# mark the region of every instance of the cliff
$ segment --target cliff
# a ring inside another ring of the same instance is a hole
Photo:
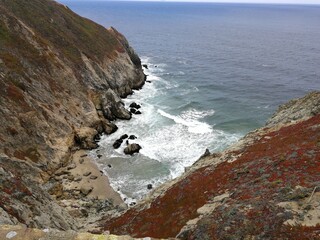
[[[224,151],[203,156],[180,177],[157,188],[144,201],[126,211],[120,198],[107,184],[108,179],[99,171],[85,151],[96,147],[100,133],[112,134],[118,128],[111,122],[116,119],[130,119],[131,115],[121,100],[134,90],[141,88],[145,80],[140,60],[123,35],[113,28],[107,29],[77,15],[64,6],[50,0],[0,0],[0,219],[0,236],[9,239],[129,239],[136,237],[176,238],[185,239],[318,239],[320,230],[320,92],[314,92],[281,106],[264,127],[248,134],[236,144]],[[101,234],[79,233],[89,231]],[[105,232],[121,235],[127,235],[118,237]],[[89,183],[91,178],[94,183],[94,188]]]
[[[91,189],[67,189],[62,184],[75,179],[69,172],[76,166],[70,166],[75,150],[96,148],[99,134],[114,132],[117,128],[111,121],[118,118],[130,119],[131,115],[119,98],[132,94],[132,90],[141,88],[145,80],[140,60],[123,36],[113,28],[107,29],[75,14],[65,6],[50,0],[0,0],[0,176],[0,224],[15,224],[22,223],[29,227],[45,228],[50,227],[66,230],[79,227],[75,220],[79,216],[85,218],[93,210],[81,208],[66,212],[63,200],[74,198],[83,201],[78,195],[86,196]],[[111,209],[115,207],[112,202],[106,199],[86,199],[87,203],[99,205],[98,209]],[[62,171],[62,167],[69,168]],[[90,161],[83,158],[81,161]]]
[[[166,238],[175,237],[182,239],[319,239],[320,225],[320,109],[320,92],[313,92],[302,98],[293,100],[279,108],[272,118],[267,122],[266,126],[248,134],[236,144],[221,153],[214,153],[201,158],[181,177],[165,184],[150,195],[148,199],[121,215],[106,218],[101,223],[102,228],[110,230],[113,234],[128,234],[135,237],[147,237]]]

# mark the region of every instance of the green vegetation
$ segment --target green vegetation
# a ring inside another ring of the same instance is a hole
[[[57,7],[54,1],[43,0],[23,1],[23,3],[19,0],[0,0],[0,6],[3,5],[9,10],[13,12],[31,27],[36,30],[36,36],[50,41],[48,42],[62,52],[67,59],[76,64],[81,64],[81,57],[80,52],[82,52],[94,60],[102,61],[107,56],[114,56],[113,52],[118,49],[121,49],[121,46],[116,38],[103,27],[87,19],[80,17],[63,5]]]

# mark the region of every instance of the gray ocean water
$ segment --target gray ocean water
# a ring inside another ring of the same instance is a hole
[[[147,184],[158,185],[183,173],[185,167],[190,166],[208,147],[212,152],[222,150],[250,131],[263,125],[279,105],[293,98],[300,97],[310,91],[320,89],[320,6],[190,3],[142,2],[61,1],[74,11],[107,27],[113,26],[125,35],[149,69],[145,71],[152,83],[147,83],[143,89],[124,100],[127,105],[134,101],[142,105],[142,115],[135,115],[131,121],[117,121],[120,130],[111,136],[104,136],[97,151],[93,151],[91,155],[103,154],[97,161],[109,176],[112,186],[121,193],[128,203],[140,198],[148,192]],[[142,146],[141,153],[132,157],[123,156],[123,147],[117,150],[112,149],[112,143],[124,133],[137,135],[138,139],[134,141]]]

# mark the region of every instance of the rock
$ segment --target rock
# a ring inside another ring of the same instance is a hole
[[[71,175],[67,177],[68,180],[73,181],[74,180],[74,176],[72,175]]]
[[[76,182],[80,182],[82,179],[82,177],[77,177],[73,180]]]
[[[87,196],[93,189],[92,187],[81,187],[80,191],[83,195]]]
[[[125,139],[129,137],[127,136],[129,135],[125,134],[121,136],[120,139],[124,140]]]
[[[124,153],[128,155],[133,155],[135,153],[139,153],[139,152],[141,148],[141,146],[139,144],[133,143],[134,144],[130,144],[124,149]]]
[[[89,179],[94,180],[98,178],[98,177],[93,175],[89,177],[91,178]]]
[[[145,69],[149,69],[148,68],[147,64],[143,64],[142,67],[144,67]]]
[[[76,164],[74,163],[70,164],[67,168],[67,170],[71,170],[75,168],[76,168]]]
[[[135,114],[137,110],[133,108],[130,108],[130,112],[134,114]]]
[[[100,158],[104,155],[98,154],[97,157]]]
[[[127,120],[131,119],[131,114],[126,108],[125,110],[124,104],[121,100],[119,96],[112,90],[110,89],[109,88],[102,98],[101,103],[102,111],[105,118],[111,121],[118,119],[122,119]]]
[[[88,171],[84,173],[83,176],[88,176],[92,174],[90,173],[92,172]]]
[[[138,112],[137,110],[135,114],[140,115],[138,114],[142,114],[138,109]]]
[[[152,184],[148,184],[147,187],[148,190],[150,190],[154,187],[153,186]]]
[[[131,108],[140,109],[141,107],[142,106],[134,102],[130,104],[129,107]]]
[[[151,83],[151,81],[150,80],[146,80],[147,83]]]
[[[66,175],[70,173],[69,171],[63,170],[62,171],[56,172],[55,175],[58,176]]]
[[[96,143],[100,141],[101,140],[101,136],[99,134],[95,136],[94,139],[94,140]]]
[[[121,145],[123,141],[122,139],[120,139],[116,140],[113,144],[113,148],[115,149],[118,149]]]
[[[203,158],[209,156],[211,154],[209,150],[210,149],[206,149],[204,154],[202,154],[200,158]]]
[[[104,122],[103,120],[103,124],[102,122],[104,131],[107,135],[109,135],[117,131],[118,129],[118,128],[115,124],[110,122],[111,121],[106,120]]]
[[[110,164],[106,165],[110,168],[112,167]]]
[[[87,127],[83,127],[81,128],[76,130],[75,132],[74,139],[76,144],[80,146],[80,148],[90,150],[98,147],[98,145],[95,141],[95,139],[98,134],[98,133],[95,129]]]
[[[130,134],[129,139],[133,140],[137,138],[135,135],[131,135]]]

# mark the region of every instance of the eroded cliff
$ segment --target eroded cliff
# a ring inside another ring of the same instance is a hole
[[[30,227],[53,227],[61,229],[77,228],[74,217],[62,209],[48,192],[56,197],[62,187],[57,178],[53,179],[55,172],[70,162],[72,152],[77,149],[91,149],[97,146],[96,139],[99,134],[104,133],[110,134],[117,129],[111,121],[117,118],[130,119],[131,115],[119,98],[131,94],[133,89],[140,89],[145,81],[140,60],[123,36],[113,28],[107,29],[75,14],[65,6],[50,0],[0,0],[0,149],[1,153],[0,160],[0,223],[18,224],[23,223]],[[59,195],[60,200],[74,197],[67,191]],[[111,206],[111,202],[99,203]]]

